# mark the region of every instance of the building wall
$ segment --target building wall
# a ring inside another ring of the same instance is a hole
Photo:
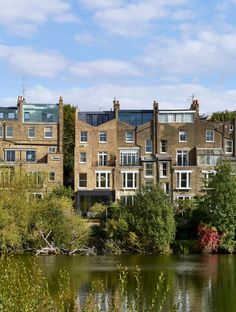
[[[57,106],[59,113],[59,119],[57,123],[43,122],[39,123],[33,122],[30,123],[24,122],[22,114],[23,106],[27,107],[28,104],[24,102],[22,97],[18,97],[17,118],[14,120],[0,120],[0,127],[2,127],[2,137],[0,137],[0,171],[7,167],[21,168],[27,172],[44,172],[46,176],[42,191],[49,191],[54,187],[55,183],[63,183],[63,150],[62,146],[63,142],[63,102],[61,97]],[[7,161],[6,156],[6,150],[15,150],[15,161]],[[26,158],[26,151],[36,151],[36,159],[33,161],[28,161]],[[46,127],[52,127],[52,138],[45,138],[44,132]],[[35,127],[35,138],[29,138],[28,136],[29,127]],[[9,126],[13,127],[13,138],[7,138],[7,127]],[[51,182],[48,176],[50,172],[55,172],[55,180]],[[49,153],[49,148],[55,148],[55,153]]]
[[[165,113],[158,108],[158,103],[154,102],[153,110],[147,111],[148,113],[152,112],[153,118],[146,123],[135,126],[119,120],[119,115],[120,105],[115,99],[114,103],[114,112],[113,119],[98,126],[91,126],[85,122],[85,117],[83,114],[83,121],[78,118],[78,111],[76,115],[75,169],[75,192],[81,193],[79,185],[79,173],[87,173],[87,187],[84,189],[94,192],[93,196],[103,190],[96,188],[96,171],[109,171],[111,175],[111,182],[108,190],[115,192],[115,199],[133,197],[137,189],[144,185],[148,186],[159,183],[172,200],[190,198],[198,194],[204,194],[206,187],[206,183],[205,178],[209,175],[214,173],[215,165],[211,163],[213,159],[221,158],[228,159],[236,163],[235,150],[236,139],[235,130],[236,123],[235,119],[232,123],[226,122],[215,122],[199,117],[199,103],[195,99],[189,109],[179,110],[167,110],[166,114],[190,114],[192,119],[187,122],[164,122],[159,119],[159,114]],[[138,162],[134,164],[121,164],[121,151],[126,151],[131,152],[137,151],[138,155]],[[137,183],[131,183],[134,187],[124,187],[123,182],[124,173],[130,176],[137,173]],[[108,152],[108,165],[103,167],[98,166],[98,152]],[[188,163],[178,163],[177,156],[182,151],[188,153]],[[80,135],[81,131],[88,131],[88,141],[85,145],[80,142]],[[226,144],[227,140],[233,140],[233,154],[226,154]],[[107,142],[103,144],[99,143],[99,132],[106,131],[107,135]],[[86,152],[87,160],[85,164],[79,164],[79,156],[81,152]],[[132,142],[126,142],[126,132],[134,132],[134,138]],[[206,131],[212,131],[214,136],[212,142],[207,142],[206,137]],[[146,144],[147,140],[152,140],[153,147],[152,152],[146,150]],[[186,136],[186,141],[180,141],[180,132],[185,132]],[[165,152],[161,149],[161,142],[165,140],[167,144]],[[134,114],[141,111],[128,111],[129,114]],[[115,162],[110,163],[111,155]]]

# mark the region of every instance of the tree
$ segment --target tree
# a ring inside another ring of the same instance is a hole
[[[202,202],[202,203],[207,211],[208,209],[210,222],[218,231],[223,234],[222,239],[222,244],[226,243],[225,242],[234,240],[235,236],[236,228],[236,177],[235,172],[229,162],[222,162],[217,166],[216,171],[217,169],[216,175],[212,177],[209,183],[209,187],[207,193]]]
[[[54,192],[50,194],[44,194],[44,197],[40,199],[31,194],[40,190],[41,185],[37,185],[34,179],[22,170],[15,170],[11,177],[9,184],[2,189],[0,193],[0,252],[10,252],[16,250],[22,250],[35,249],[46,245],[45,236],[50,245],[60,248],[65,248],[69,251],[84,246],[89,240],[90,230],[85,222],[73,209],[73,203],[67,191],[62,187],[57,186]]]
[[[64,181],[65,185],[70,185],[72,188],[73,186],[74,162],[74,157],[75,135],[75,114],[76,108],[69,104],[67,104],[63,106],[64,118],[64,125],[63,140],[64,162]]]
[[[107,223],[106,228],[108,230],[109,238],[117,238],[126,244],[126,249],[135,246],[145,252],[161,252],[169,250],[169,245],[173,240],[175,236],[175,224],[173,207],[169,200],[169,199],[159,187],[155,187],[151,189],[141,188],[136,194],[134,202],[134,206],[119,207],[113,214],[113,218]]]
[[[212,116],[212,120],[215,121],[229,121],[233,120],[236,116],[236,111],[232,111],[224,110],[226,111],[217,112],[213,113]]]

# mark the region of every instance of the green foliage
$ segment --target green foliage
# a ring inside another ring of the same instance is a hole
[[[0,282],[0,311],[10,312],[15,311],[23,312],[28,311],[40,311],[51,312],[56,311],[60,312],[65,311],[76,311],[76,301],[75,303],[76,292],[72,288],[70,284],[70,279],[67,272],[61,272],[57,282],[59,290],[52,296],[49,291],[49,287],[48,282],[36,262],[32,266],[28,266],[22,261],[14,261],[12,257],[0,257],[0,264],[1,277]]]
[[[224,162],[217,165],[217,172],[215,176],[213,176],[209,184],[209,188],[206,195],[202,201],[201,206],[207,210],[209,214],[210,223],[217,228],[218,231],[223,234],[221,239],[222,245],[225,242],[234,240],[236,231],[236,176],[234,171],[232,168],[230,163]]]
[[[70,187],[66,187],[60,184],[59,184],[55,186],[50,195],[50,197],[63,198],[63,197],[66,198],[70,199],[73,198],[74,194],[72,188]]]
[[[164,252],[168,251],[170,242],[174,239],[175,233],[175,224],[173,208],[169,200],[161,189],[157,187],[149,190],[143,188],[136,193],[134,206],[128,207],[123,207],[119,205],[115,208],[113,208],[112,219],[106,223],[105,229],[109,238],[120,241],[124,244],[122,247],[130,251],[135,250],[141,252]]]
[[[27,179],[27,175],[23,172],[17,172],[15,175],[10,188],[3,189],[0,193],[0,252],[7,252],[22,251],[24,250],[40,248],[46,245],[45,236],[51,245],[70,250],[81,247],[88,242],[90,231],[85,222],[79,215],[74,212],[72,200],[68,196],[68,192],[59,192],[59,190],[66,190],[57,186],[56,190],[51,194],[46,195],[41,199],[32,196],[32,192],[36,191]]]
[[[76,108],[69,104],[67,104],[63,106],[64,119],[64,127],[63,140],[64,162],[64,175],[67,183],[65,184],[70,184],[73,176],[74,166],[74,157],[75,135],[75,114]]]
[[[132,312],[137,312],[142,311],[153,312],[176,311],[176,307],[171,305],[168,301],[169,297],[168,296],[170,289],[166,281],[166,277],[162,271],[160,274],[156,286],[151,296],[151,301],[148,305],[143,294],[142,272],[140,268],[136,266],[135,270],[132,274],[134,275],[135,285],[135,291],[134,296],[130,297],[128,290],[128,285],[130,272],[128,271],[127,267],[123,267],[119,265],[118,268],[119,279],[118,284],[118,288],[113,296],[111,293],[108,299],[107,296],[108,291],[105,287],[103,283],[100,281],[93,283],[91,291],[87,294],[85,304],[82,309],[83,312],[99,312],[103,311],[103,307],[106,307],[106,311],[113,312],[127,311]]]
[[[232,111],[224,110],[226,111],[217,112],[213,113],[212,118],[213,121],[232,121],[236,116],[236,111]]]

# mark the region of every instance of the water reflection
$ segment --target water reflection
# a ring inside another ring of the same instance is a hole
[[[119,277],[117,265],[127,266],[128,270],[127,283],[127,292],[123,298],[123,310],[127,311],[127,304],[133,307],[150,305],[154,294],[160,273],[164,271],[165,281],[165,286],[170,285],[166,306],[167,308],[177,303],[179,312],[198,312],[206,311],[219,312],[236,311],[236,298],[235,294],[236,284],[236,276],[235,272],[236,262],[236,256],[232,255],[196,255],[192,256],[156,255],[128,255],[124,256],[98,256],[94,257],[72,256],[54,256],[40,257],[35,259],[47,276],[52,290],[54,289],[54,283],[61,269],[66,268],[69,272],[72,278],[73,286],[77,289],[78,297],[78,301],[82,307],[85,302],[87,294],[93,289],[93,285],[103,284],[92,294],[98,301],[102,311],[108,311],[111,304],[117,304],[122,301],[121,294],[118,287]],[[142,269],[141,291],[142,297],[137,304],[137,285],[135,279],[135,268],[137,264]],[[22,256],[28,265],[32,265],[32,257],[28,256]]]

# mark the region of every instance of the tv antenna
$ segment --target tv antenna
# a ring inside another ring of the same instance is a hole
[[[22,81],[22,95],[24,100],[25,100],[26,94],[25,83],[25,79],[23,76]]]

